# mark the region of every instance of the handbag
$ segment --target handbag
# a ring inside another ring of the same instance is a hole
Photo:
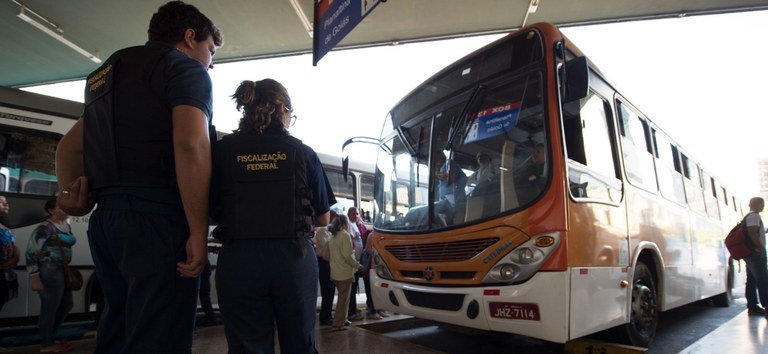
[[[64,267],[64,273],[65,285],[67,289],[74,291],[80,290],[83,285],[83,277],[80,271],[74,268],[70,267],[64,259],[64,252],[60,237],[59,236],[57,231],[55,237],[58,246],[60,250],[62,257],[61,262]]]

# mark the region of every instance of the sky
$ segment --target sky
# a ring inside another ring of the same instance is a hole
[[[566,28],[561,29],[622,94],[683,147],[684,151],[744,200],[759,193],[757,160],[768,156],[768,122],[762,115],[768,92],[768,73],[764,62],[768,56],[768,47],[764,42],[768,27],[768,11],[700,16]],[[383,121],[390,108],[419,84],[449,64],[500,37],[494,35],[362,49],[331,51],[313,68],[311,55],[305,55],[216,65],[210,73],[214,86],[214,123],[219,131],[228,132],[235,128],[240,117],[230,96],[242,80],[276,79],[288,89],[298,119],[291,133],[319,152],[340,155],[342,142],[354,136],[379,136]],[[24,89],[82,102],[83,81]],[[374,159],[371,155],[353,154],[352,158]]]

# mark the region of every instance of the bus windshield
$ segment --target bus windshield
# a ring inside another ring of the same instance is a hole
[[[375,200],[376,214],[374,225],[379,229],[390,231],[407,231],[434,230],[474,222],[523,208],[535,201],[545,189],[549,179],[548,172],[549,148],[544,105],[543,72],[538,68],[508,72],[447,97],[408,120],[403,120],[381,150],[377,159]],[[391,114],[385,127],[397,121]]]

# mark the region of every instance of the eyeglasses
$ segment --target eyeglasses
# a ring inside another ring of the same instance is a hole
[[[297,119],[297,115],[294,114],[290,116],[290,122],[289,127],[291,127],[296,123]]]

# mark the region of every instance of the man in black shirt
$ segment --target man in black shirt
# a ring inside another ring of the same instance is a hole
[[[85,215],[98,203],[98,207],[90,217],[88,236],[97,276],[107,304],[99,324],[96,352],[191,352],[199,276],[207,260],[208,196],[211,174],[212,104],[210,79],[206,71],[212,67],[212,56],[222,43],[221,34],[211,21],[196,8],[180,1],[172,1],[160,7],[150,20],[147,45],[127,48],[117,52],[87,78],[85,93],[85,110],[83,116],[60,141],[56,156],[57,175],[60,187],[59,206],[70,215]]]

